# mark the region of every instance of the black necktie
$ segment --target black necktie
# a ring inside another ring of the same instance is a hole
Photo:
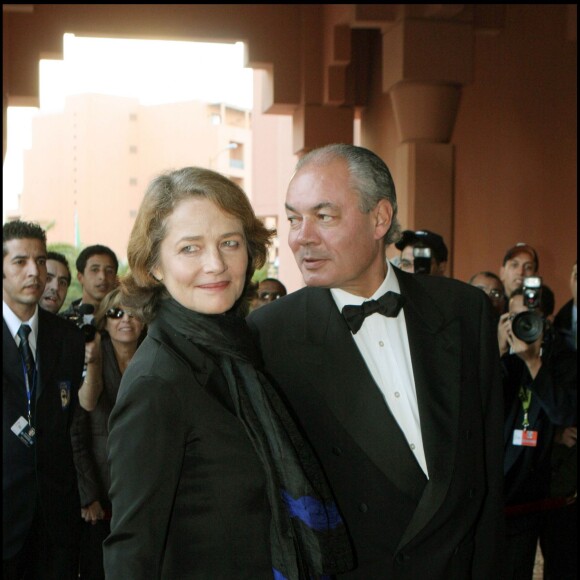
[[[19,350],[23,361],[25,365],[28,379],[28,383],[31,390],[33,387],[33,377],[35,365],[33,356],[28,339],[28,337],[32,329],[29,325],[22,324],[17,333],[20,338]]]
[[[377,300],[372,300],[364,302],[361,306],[348,305],[342,308],[342,313],[353,334],[356,334],[361,327],[366,317],[374,313],[379,313],[388,317],[396,317],[400,311],[405,301],[404,297],[397,293],[388,291]]]

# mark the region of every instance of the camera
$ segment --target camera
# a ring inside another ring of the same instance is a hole
[[[524,278],[523,285],[523,303],[529,310],[516,314],[512,320],[512,331],[517,338],[529,344],[533,343],[541,337],[544,332],[545,326],[545,320],[542,314],[537,311],[541,307],[542,281],[541,277],[535,276]]]
[[[94,314],[94,306],[90,304],[81,304],[78,309],[78,314],[69,315],[66,318],[76,324],[76,325],[83,333],[85,343],[92,342],[95,338],[97,330],[95,326],[93,312]]]
[[[421,273],[430,274],[431,270],[431,257],[432,253],[430,248],[418,244],[413,247],[414,267],[414,273],[416,274]]]

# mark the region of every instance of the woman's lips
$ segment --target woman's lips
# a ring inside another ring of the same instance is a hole
[[[198,285],[198,288],[206,290],[222,290],[228,287],[230,283],[229,281],[225,281],[223,282],[218,282]]]

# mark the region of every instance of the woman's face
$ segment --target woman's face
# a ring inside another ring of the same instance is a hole
[[[184,307],[203,314],[220,314],[230,310],[243,291],[248,263],[247,247],[241,221],[225,213],[212,202],[204,198],[194,197],[179,202],[171,215],[167,218],[166,227],[167,234],[160,247],[159,265],[152,272],[155,277],[162,281],[171,296]]]
[[[112,341],[123,343],[137,343],[143,330],[144,326],[143,322],[138,318],[132,314],[131,310],[126,308],[121,305],[119,305],[108,310],[106,314],[106,321],[105,328],[110,336]]]

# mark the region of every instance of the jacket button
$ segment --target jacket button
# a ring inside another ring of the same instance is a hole
[[[337,446],[333,446],[332,450],[333,454],[337,455],[338,456],[342,455],[342,450],[341,448]]]
[[[359,506],[359,511],[363,513],[366,513],[368,511],[368,507],[365,503],[361,503]]]

